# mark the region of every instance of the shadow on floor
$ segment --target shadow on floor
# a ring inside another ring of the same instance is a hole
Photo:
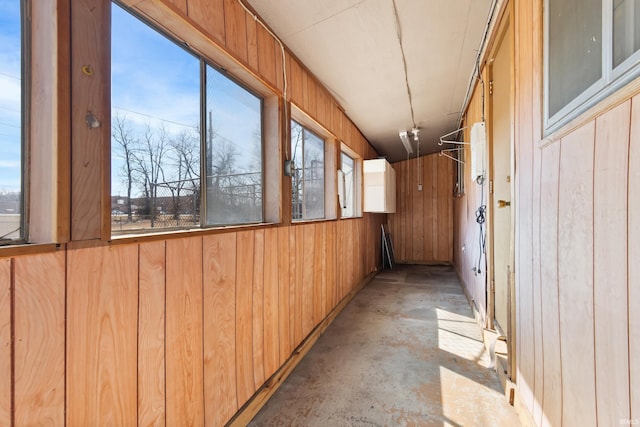
[[[251,424],[255,426],[507,426],[520,426],[517,413],[506,401],[482,341],[481,329],[475,321],[453,268],[440,266],[401,266],[382,272],[356,296],[331,325]]]

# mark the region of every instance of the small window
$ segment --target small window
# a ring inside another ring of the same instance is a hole
[[[341,211],[341,215],[343,218],[354,217],[358,214],[357,210],[356,199],[357,194],[356,185],[357,178],[356,167],[356,160],[343,151],[341,154],[341,171],[340,175],[341,179],[338,181],[339,189]]]
[[[23,83],[23,47],[22,38],[23,24],[21,8],[22,2],[18,0],[0,2],[0,244],[11,243],[23,238],[22,226],[23,220],[23,156],[23,96],[24,92]]]
[[[636,0],[547,0],[545,35],[546,86],[545,115],[547,133],[552,132],[611,93],[628,83],[640,74],[640,3]]]
[[[292,220],[300,220],[320,219],[325,217],[325,144],[322,138],[293,119],[291,125],[291,147],[293,168],[292,175]]]
[[[189,228],[261,222],[263,217],[262,99],[218,71],[201,58],[113,3],[112,14],[112,232],[125,234],[135,231]]]

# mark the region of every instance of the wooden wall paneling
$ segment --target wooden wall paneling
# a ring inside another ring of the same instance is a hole
[[[5,379],[0,384],[0,425],[11,426],[13,408],[12,405],[12,367],[13,351],[11,326],[12,320],[12,295],[11,295],[13,283],[12,266],[12,259],[8,258],[0,259],[0,377]]]
[[[225,45],[225,25],[224,4],[224,0],[188,0],[188,16],[197,24],[201,27],[214,39],[222,45]]]
[[[259,74],[270,83],[276,86],[276,42],[261,25],[257,25],[257,42],[258,66]],[[280,50],[278,45],[278,51]]]
[[[167,2],[172,5],[181,12],[185,15],[187,14],[187,8],[188,10],[187,4],[187,0],[164,0]]]
[[[257,38],[257,27],[261,27],[256,21],[253,17],[245,13],[246,30],[247,46],[247,62],[250,67],[255,71],[259,71],[258,41]]]
[[[314,236],[313,267],[313,314],[312,318],[314,327],[319,324],[323,318],[322,289],[323,285],[322,281],[324,265],[323,264],[323,259],[325,254],[324,250],[323,233],[323,223],[316,223],[313,228]]]
[[[166,425],[186,424],[191,425],[202,425],[204,421],[203,368],[203,278],[202,274],[203,258],[203,240],[202,237],[166,240],[166,394],[168,398],[166,402]]]
[[[256,390],[265,382],[264,363],[264,264],[264,230],[256,230],[254,233],[254,249],[253,266],[246,266],[254,269],[253,275],[252,316],[253,360],[254,385]]]
[[[541,165],[540,202],[540,264],[542,323],[544,380],[543,381],[543,397],[542,404],[543,414],[542,425],[549,426],[556,426],[561,425],[562,417],[562,375],[560,350],[561,346],[560,333],[558,295],[559,290],[558,273],[558,220],[559,186],[560,142],[543,148]]]
[[[343,119],[343,113],[337,104],[333,104],[332,111],[332,115],[333,129],[334,133],[338,138],[342,140],[344,139],[343,132],[343,125],[342,127]]]
[[[321,243],[319,244],[321,249],[321,283],[320,301],[321,309],[321,319],[324,319],[330,311],[328,300],[328,273],[327,273],[329,261],[328,255],[329,251],[327,243],[327,237],[328,229],[327,222],[323,222],[321,225]]]
[[[111,3],[98,0],[78,0],[71,4],[71,50],[72,54],[71,75],[71,87],[73,95],[71,110],[72,115],[71,126],[71,239],[76,240],[107,238],[110,230],[110,197],[109,193],[110,123],[110,54],[109,49],[98,49],[94,47],[103,45],[105,40],[109,40]],[[86,120],[87,115],[93,115],[102,125],[96,128],[88,127]],[[82,72],[85,66],[90,68],[88,72]]]
[[[324,126],[328,128],[327,112],[328,110],[327,101],[329,98],[324,88],[318,87],[316,94],[316,107],[315,105],[316,120]]]
[[[454,200],[453,191],[455,179],[454,177],[455,171],[455,166],[454,162],[448,162],[448,185],[449,191],[447,195],[448,204],[447,205],[447,214],[449,235],[448,242],[448,260],[453,264],[454,237],[453,233],[454,225],[454,212],[453,208]]]
[[[301,224],[295,227],[295,242],[296,262],[294,287],[295,289],[295,323],[294,327],[295,337],[295,348],[299,345],[305,337],[304,330],[304,316],[307,311],[304,298],[304,286],[306,257],[309,255],[305,253],[305,235],[305,226]]]
[[[640,419],[640,288],[636,284],[640,283],[640,264],[636,261],[640,259],[640,227],[636,226],[640,223],[640,194],[635,187],[640,180],[640,145],[636,142],[640,140],[640,94],[632,99],[632,110],[629,155],[628,200],[629,205],[628,212],[628,251],[627,255],[629,276],[628,281],[629,344],[629,350],[631,419]]]
[[[301,76],[302,82],[302,104],[300,105],[305,112],[310,115],[309,106],[310,102],[309,83],[310,78],[309,73],[303,66]]]
[[[424,157],[418,158],[414,161],[412,175],[410,178],[412,184],[411,188],[412,192],[412,198],[413,208],[411,212],[412,218],[412,230],[411,234],[412,246],[412,253],[411,260],[422,260],[424,255],[423,250],[423,238],[425,223],[423,204],[424,198],[424,187],[421,191],[418,187],[422,167],[424,167],[425,161]]]
[[[532,46],[533,40],[532,15],[533,11],[532,2],[515,4],[515,16],[514,23],[519,39],[515,42],[518,47],[514,67],[520,72],[515,76],[516,86],[515,128],[516,132],[516,163],[519,169],[516,193],[518,198],[517,202],[516,261],[516,294],[518,298],[516,312],[519,328],[516,333],[517,341],[520,350],[516,355],[519,376],[517,378],[518,390],[524,406],[533,414],[535,365],[533,299],[532,264],[533,218],[533,155],[534,145],[531,115],[533,106],[532,85]]]
[[[65,253],[61,251],[15,258],[14,314],[15,342],[15,416],[16,424],[39,424],[58,421],[64,424],[64,338],[65,280]],[[2,295],[2,307],[10,306],[9,289],[12,281],[11,266],[11,259],[3,259],[0,263],[0,271],[1,283],[6,286]],[[108,272],[108,266],[100,271]],[[3,331],[2,337],[10,336]]]
[[[431,255],[433,260],[437,259],[438,255],[439,235],[440,231],[439,226],[438,210],[439,206],[439,185],[440,179],[437,159],[433,159],[431,166],[430,182],[432,194],[432,201],[431,205],[433,210],[433,220],[431,224],[431,228],[432,234],[430,242],[431,248]]]
[[[279,349],[280,361],[279,365],[283,365],[285,361],[289,358],[293,349],[290,316],[290,250],[289,243],[290,227],[280,227],[277,229],[278,239],[278,244],[277,248],[278,258],[278,280],[279,294],[278,313],[279,335]]]
[[[137,421],[137,331],[138,309],[138,249],[136,245],[119,245],[115,246],[96,246],[79,249],[72,249],[67,252],[66,337],[66,424],[83,426],[107,424],[116,425],[132,425]]]
[[[336,264],[335,262],[336,272],[335,297],[336,305],[341,300],[343,284],[343,267],[344,263],[342,262],[344,255],[344,250],[345,240],[343,234],[343,221],[336,221],[335,224],[335,254]]]
[[[540,274],[540,241],[541,227],[540,223],[541,197],[540,189],[541,185],[541,150],[537,147],[533,149],[533,193],[532,197],[533,227],[532,253],[533,257],[532,274],[532,298],[534,330],[533,329],[534,351],[533,414],[534,420],[538,425],[542,425],[543,411],[542,404],[543,400],[544,380],[543,328],[542,309],[542,293],[541,289],[542,285]]]
[[[236,365],[236,262],[236,232],[203,237],[203,342],[205,425],[222,426],[238,411]]]
[[[302,334],[303,338],[309,334],[315,325],[314,320],[314,294],[315,246],[315,224],[311,223],[301,227],[303,231],[303,249],[299,253],[304,255],[302,286]]]
[[[627,101],[597,119],[596,126],[594,180],[594,248],[593,261],[595,340],[597,418],[598,425],[614,425],[622,420],[630,419],[629,382],[628,320],[627,233],[628,162],[631,101]]]
[[[437,175],[438,171],[437,164],[437,160],[435,156],[425,156],[423,159],[423,166],[422,170],[424,222],[422,241],[422,252],[425,260],[434,259],[437,255],[437,249],[434,253],[434,242],[438,242],[438,230],[437,226],[438,222],[438,179]]]
[[[298,299],[298,289],[296,283],[298,282],[297,275],[297,264],[296,260],[297,256],[296,233],[296,227],[288,227],[289,233],[289,252],[290,256],[289,261],[289,316],[291,348],[293,351],[297,346],[297,338],[302,335],[301,328],[301,308]]]
[[[308,78],[307,91],[307,99],[308,97],[307,106],[307,111],[310,116],[314,117],[318,117],[318,112],[319,108],[318,98],[319,94],[323,89],[317,82],[313,76],[309,74]],[[328,127],[326,123],[323,123],[325,127]]]
[[[166,399],[165,380],[165,288],[166,269],[165,256],[166,250],[164,241],[143,243],[139,245],[138,326],[138,373],[137,377],[138,385],[138,426],[164,426],[166,422],[165,399]]]
[[[327,310],[330,311],[337,305],[337,293],[336,289],[337,283],[336,260],[336,222],[335,221],[327,223],[327,239],[326,243],[327,251],[326,255],[327,261],[326,269],[327,279]]]
[[[291,100],[299,106],[302,105],[303,99],[303,93],[302,70],[299,64],[296,59],[289,55],[287,55],[288,62],[287,60],[289,81],[288,88],[289,88]]]
[[[251,396],[255,391],[253,360],[253,325],[252,321],[253,311],[253,288],[254,231],[242,231],[237,233],[236,267],[236,366],[238,406],[242,406]]]
[[[274,55],[275,53],[274,69],[275,67],[275,80],[276,86],[280,91],[284,91],[284,72],[283,67],[286,67],[286,74],[287,82],[290,82],[290,69],[282,58],[283,54],[282,49],[276,41]],[[286,101],[290,96],[288,92]],[[288,91],[290,90],[288,87]]]
[[[559,291],[563,408],[563,424],[568,425],[595,426],[597,418],[596,413],[596,398],[594,364],[593,271],[593,171],[595,130],[593,121],[562,139],[560,166],[560,184],[558,252],[558,277],[561,284]],[[520,370],[534,362],[527,357],[527,351],[522,350],[518,355]],[[520,330],[519,341],[523,341],[523,326]],[[525,308],[522,301],[519,306],[522,312]]]
[[[224,0],[225,32],[225,40],[227,49],[234,54],[241,60],[246,63],[248,59],[246,21],[245,17],[246,13],[238,3],[237,0]]]
[[[450,160],[444,157],[440,157],[432,156],[435,157],[438,171],[437,210],[436,219],[438,230],[438,249],[437,256],[434,257],[436,261],[450,261],[448,254],[448,250],[452,235],[449,225],[450,212],[449,211],[449,206],[451,198],[451,177],[449,173],[449,164]]]
[[[280,367],[279,342],[279,285],[278,281],[279,277],[278,262],[278,230],[274,228],[265,229],[264,273],[264,368],[265,378],[269,378]]]
[[[406,202],[407,198],[406,173],[406,162],[399,162],[394,164],[394,168],[396,172],[396,189],[397,199],[396,201],[397,209],[395,214],[389,215],[394,217],[394,225],[396,225],[395,233],[392,234],[392,241],[397,259],[401,262],[407,260],[406,251],[406,247],[404,238],[406,227]]]

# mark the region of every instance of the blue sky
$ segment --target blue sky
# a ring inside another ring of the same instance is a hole
[[[21,125],[21,84],[20,80],[21,68],[20,11],[20,2],[16,0],[0,0],[0,192],[7,191],[19,191],[20,187]]]

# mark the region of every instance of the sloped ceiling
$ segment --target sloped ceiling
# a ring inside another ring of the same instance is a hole
[[[438,141],[440,136],[456,129],[460,114],[490,11],[492,0],[395,0],[398,22],[397,26],[393,0],[248,0],[248,2],[293,52],[335,96],[350,117],[380,154],[393,162],[406,159],[407,154],[399,138],[399,131],[411,129],[415,124],[420,130],[420,149],[422,154],[439,151]],[[406,77],[403,59],[403,50],[406,63]]]

